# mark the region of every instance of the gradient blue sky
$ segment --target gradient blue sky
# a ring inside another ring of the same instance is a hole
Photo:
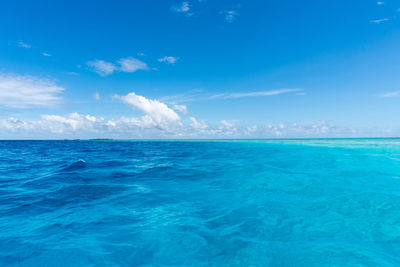
[[[229,1],[220,0],[148,1],[22,1],[0,1],[0,138],[84,138],[101,137],[124,138],[248,138],[400,136],[400,1],[271,1],[267,0]]]

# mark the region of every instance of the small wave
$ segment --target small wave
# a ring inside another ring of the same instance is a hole
[[[144,172],[155,172],[166,171],[174,169],[173,167],[169,166],[157,166],[155,167],[150,167],[143,171]]]
[[[87,167],[87,164],[85,160],[81,159],[79,159],[79,160],[67,166],[62,168],[61,171],[73,171],[83,169]]]
[[[128,165],[128,162],[121,160],[110,160],[108,161],[104,161],[100,163],[99,164],[101,168],[115,167],[119,167],[123,166]]]

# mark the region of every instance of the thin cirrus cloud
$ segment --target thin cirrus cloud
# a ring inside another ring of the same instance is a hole
[[[384,19],[380,19],[370,20],[371,23],[380,24],[384,22],[391,20],[387,18],[382,18]]]
[[[164,62],[169,64],[173,64],[177,62],[180,59],[177,57],[169,56],[165,56],[163,57],[158,59],[159,62]]]
[[[31,48],[31,45],[28,44],[21,41],[18,41],[17,44],[18,46],[24,48],[28,49]]]
[[[161,98],[164,101],[171,103],[186,103],[190,102],[203,101],[223,99],[235,99],[253,97],[260,97],[273,96],[283,94],[293,93],[300,96],[305,96],[306,94],[303,89],[297,88],[289,88],[287,89],[281,89],[262,91],[243,92],[227,93],[212,94],[205,92],[202,90],[193,90],[185,94],[172,95]]]
[[[22,41],[18,41],[17,44],[17,46],[22,48],[29,49],[33,47],[31,45],[26,43]],[[47,57],[51,57],[52,55],[48,53],[44,52],[40,53],[40,54]]]
[[[74,76],[78,76],[80,74],[76,72],[67,72],[68,75]]]
[[[0,75],[0,105],[7,107],[16,108],[45,107],[55,106],[61,102],[60,94],[64,89],[63,87],[56,85],[54,80],[38,78],[33,76],[4,73]]]
[[[387,98],[396,97],[400,97],[400,91],[396,91],[392,92],[386,93],[379,95],[380,98]]]
[[[117,64],[116,64],[102,60],[94,60],[86,62],[86,63],[90,68],[91,70],[95,72],[101,76],[106,76],[111,74],[116,71],[131,73],[140,70],[148,70],[149,68],[146,63],[137,59],[133,57],[126,57],[128,58],[123,58],[117,61]]]
[[[294,88],[292,89],[282,89],[265,91],[245,92],[231,93],[227,93],[212,95],[208,98],[213,99],[230,99],[235,98],[252,97],[267,96],[271,96],[289,93],[303,91],[302,89]]]

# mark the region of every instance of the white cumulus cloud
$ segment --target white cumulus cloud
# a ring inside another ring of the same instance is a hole
[[[190,125],[192,128],[197,129],[204,130],[209,128],[209,126],[206,122],[202,121],[198,121],[196,118],[192,117],[189,118],[191,122]]]
[[[221,124],[218,128],[218,130],[217,132],[226,134],[227,135],[231,135],[237,133],[238,130],[234,124],[229,122],[225,120],[221,120]]]
[[[42,130],[46,130],[55,133],[61,133],[69,131],[92,131],[103,124],[104,120],[103,118],[97,118],[93,116],[87,115],[83,115],[76,113],[72,113],[67,116],[51,115],[42,115],[42,120],[36,122],[36,126],[39,126]]]
[[[223,119],[218,125],[210,125],[206,122],[190,116],[188,124],[182,123],[174,124],[174,127],[165,127],[164,122],[158,125],[150,115],[145,115],[141,117],[124,117],[108,119],[87,114],[72,113],[63,116],[57,115],[43,115],[38,119],[31,119],[27,120],[11,117],[7,119],[0,119],[0,136],[4,138],[5,136],[14,139],[17,137],[30,138],[38,138],[43,139],[43,136],[59,138],[67,137],[76,138],[91,138],[101,136],[115,138],[250,138],[289,138],[328,137],[355,137],[392,136],[400,131],[393,131],[390,129],[356,129],[349,127],[340,127],[329,124],[323,121],[312,124],[285,123],[245,126],[247,125],[236,125]],[[154,114],[154,112],[144,108],[148,114]]]
[[[172,125],[176,125],[181,119],[177,113],[173,109],[169,108],[166,104],[156,100],[149,99],[143,96],[137,95],[133,92],[123,96],[114,95],[115,97],[121,100],[129,105],[134,108],[144,113],[146,117],[145,119],[151,120],[154,124],[163,128],[167,128]]]
[[[251,135],[253,133],[257,131],[257,125],[252,125],[254,126],[248,126],[245,131],[245,132],[247,135]]]
[[[18,108],[41,107],[46,107],[53,106],[60,103],[61,99],[59,95],[64,89],[64,88],[57,85],[53,80],[45,79],[27,75],[9,74],[4,74],[0,74],[0,105],[8,107]]]

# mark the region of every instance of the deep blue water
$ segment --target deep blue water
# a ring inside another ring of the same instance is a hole
[[[383,140],[243,141],[50,141],[0,141],[0,266],[270,266],[400,266],[400,140]]]

